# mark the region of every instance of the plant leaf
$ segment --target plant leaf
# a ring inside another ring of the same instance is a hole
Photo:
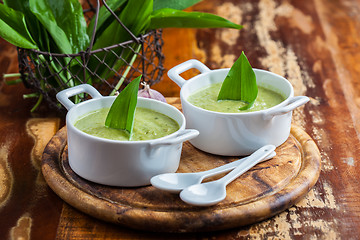
[[[245,110],[251,107],[254,103],[256,99],[258,93],[258,89],[256,81],[256,77],[254,72],[247,58],[243,51],[240,56],[230,69],[225,79],[222,84],[220,91],[218,95],[218,100],[239,100],[245,102],[249,104],[239,109],[241,110]]]
[[[40,22],[47,30],[50,34],[57,45],[61,53],[72,53],[72,48],[68,39],[64,31],[58,26],[56,22],[55,17],[51,11],[49,11],[50,7],[47,1],[45,0],[29,0],[30,7],[31,11],[37,18]]]
[[[51,35],[61,53],[68,53],[66,54],[76,53],[88,46],[89,41],[88,36],[86,33],[86,24],[80,3],[76,0],[66,0],[62,1],[54,0],[49,1],[45,0],[29,0],[30,8],[31,11]]]
[[[84,17],[83,10],[79,0],[61,0],[63,1],[55,0],[47,0],[51,11],[53,12],[57,25],[64,31],[67,36],[72,47],[72,52],[77,53],[87,48],[89,44],[89,39],[87,33],[86,34],[87,25],[86,21]]]
[[[30,48],[36,49],[38,48],[35,43],[30,34],[26,26],[24,14],[20,12],[8,7],[3,4],[0,4],[0,36],[10,43],[16,46],[26,48]]]
[[[132,132],[133,128],[133,124],[135,115],[135,111],[137,103],[138,92],[141,76],[139,76],[128,84],[120,93],[116,98],[111,107],[108,114],[105,122],[105,126],[112,128],[118,129],[125,130],[129,133],[131,139]]]
[[[38,49],[44,51],[53,52],[51,48],[51,43],[49,42],[53,42],[47,32],[38,20],[35,15],[31,12],[29,4],[29,0],[4,0],[4,4],[9,7],[21,12],[24,14],[25,18],[26,25],[29,31],[29,32],[36,43],[38,47]]]
[[[119,17],[123,24],[137,37],[140,33],[145,33],[150,23],[150,16],[153,6],[153,0],[129,0]],[[113,54],[108,54],[104,51],[98,53],[94,56],[90,56],[89,67],[91,69],[96,69],[97,74],[106,79],[110,77],[115,73],[111,71],[103,64],[99,66],[99,59],[104,59],[106,56],[106,61],[107,65],[117,69],[129,62],[131,57],[136,53],[129,48],[123,49],[119,47],[112,50],[119,56],[121,55],[121,60]],[[127,41],[131,39],[130,35],[115,19],[112,23],[97,39],[92,49],[98,49]],[[132,49],[136,49],[137,44],[131,45]]]
[[[151,14],[151,20],[150,24],[149,29],[168,28],[230,28],[241,29],[242,26],[231,22],[219,16],[212,14],[200,12],[187,12],[174,9],[167,8],[163,8],[155,11]]]
[[[129,0],[124,8],[121,12],[119,17],[123,24],[137,37],[140,33],[144,33],[148,26],[150,21],[149,17],[152,11],[153,5],[153,0]],[[94,45],[93,49],[99,49],[105,47],[111,46],[131,39],[131,37],[125,29],[114,19],[112,23],[107,28],[98,38]]]
[[[192,6],[199,2],[203,1],[201,0],[181,0],[183,1],[175,0],[154,0],[154,5],[153,9],[154,11],[159,9],[166,8],[170,8],[180,10],[182,10]]]
[[[113,20],[117,21],[116,20],[108,10],[105,6],[101,6],[100,8],[97,26],[96,29],[96,36],[100,36],[105,29],[110,25]],[[125,4],[127,0],[107,0],[106,3],[111,10],[115,12],[116,10],[120,8]],[[91,38],[94,28],[95,20],[95,16],[94,16],[88,26],[87,31],[89,38]]]

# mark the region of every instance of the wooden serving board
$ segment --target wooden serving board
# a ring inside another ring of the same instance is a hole
[[[291,130],[291,134],[287,141],[276,149],[277,157],[257,165],[227,186],[227,198],[219,204],[209,207],[195,207],[182,202],[178,195],[162,191],[150,186],[134,188],[128,188],[112,187],[96,184],[81,178],[73,172],[69,165],[68,160],[66,140],[66,128],[61,128],[48,144],[44,151],[42,159],[42,172],[49,186],[66,202],[79,210],[96,218],[137,229],[167,232],[188,232],[221,230],[250,224],[271,217],[293,205],[305,195],[313,186],[319,177],[321,160],[319,151],[313,140],[299,127],[293,126]],[[198,172],[219,166],[237,159],[233,157],[225,157],[208,154],[195,148],[189,143],[185,141],[178,172]]]

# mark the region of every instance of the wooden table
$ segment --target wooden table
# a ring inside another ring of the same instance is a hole
[[[358,239],[360,234],[360,172],[358,163],[360,152],[360,0],[311,0],[307,1],[255,0],[206,0],[191,9],[214,13],[244,25],[244,29],[240,31],[226,29],[204,29],[200,30],[178,29],[169,29],[164,31],[164,39],[165,67],[168,69],[190,58],[195,58],[203,62],[212,69],[230,67],[243,50],[254,67],[268,70],[284,76],[289,79],[295,88],[295,95],[307,95],[312,99],[305,107],[296,110],[293,117],[293,122],[302,128],[314,139],[320,150],[322,158],[322,172],[316,185],[301,201],[289,209],[265,221],[248,226],[224,231],[192,234],[180,234],[141,232],[106,223],[83,214],[62,201],[47,185],[40,170],[40,159],[45,145],[58,129],[64,125],[64,117],[42,106],[40,110],[30,115],[29,111],[35,101],[22,99],[22,94],[32,92],[21,85],[8,86],[1,82],[0,89],[0,239],[7,239],[95,239],[288,239]],[[1,40],[0,45],[0,73],[17,72],[17,61],[15,48]],[[153,87],[170,97],[177,97],[180,89],[165,76],[161,83]],[[188,78],[197,73],[189,71],[184,77]]]

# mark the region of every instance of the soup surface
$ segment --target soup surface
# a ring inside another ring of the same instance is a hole
[[[177,131],[180,128],[177,122],[171,118],[165,115],[155,111],[149,109],[143,108],[136,108],[133,132],[131,140],[133,141],[148,140],[163,137]],[[117,129],[109,128],[105,126],[105,122],[109,109],[110,108],[103,108],[86,114],[78,119],[74,125],[79,129],[84,132],[94,136],[115,140],[128,141],[130,137],[126,131]]]
[[[218,112],[231,113],[252,112],[267,109],[279,104],[280,103],[285,100],[285,97],[278,93],[267,88],[262,87],[258,85],[258,95],[256,100],[254,104],[250,109],[244,110],[240,110],[240,108],[246,106],[246,103],[242,101],[230,100],[217,100],[218,95],[221,88],[222,82],[218,83],[212,84],[210,86],[200,90],[196,92],[189,96],[187,100],[194,105],[201,108],[212,111]]]

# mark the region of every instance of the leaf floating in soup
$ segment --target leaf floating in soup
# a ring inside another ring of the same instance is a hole
[[[105,126],[112,128],[124,130],[129,133],[129,139],[131,139],[132,132],[133,130],[135,111],[137,103],[138,92],[141,76],[139,76],[128,84],[124,90],[122,90],[113,103],[106,118],[105,122]]]
[[[247,105],[239,109],[241,110],[246,110],[252,107],[256,99],[258,93],[258,89],[256,81],[256,77],[254,72],[247,58],[243,51],[240,56],[230,69],[225,79],[222,84],[220,91],[218,95],[218,100],[238,100],[243,101],[247,103]]]

